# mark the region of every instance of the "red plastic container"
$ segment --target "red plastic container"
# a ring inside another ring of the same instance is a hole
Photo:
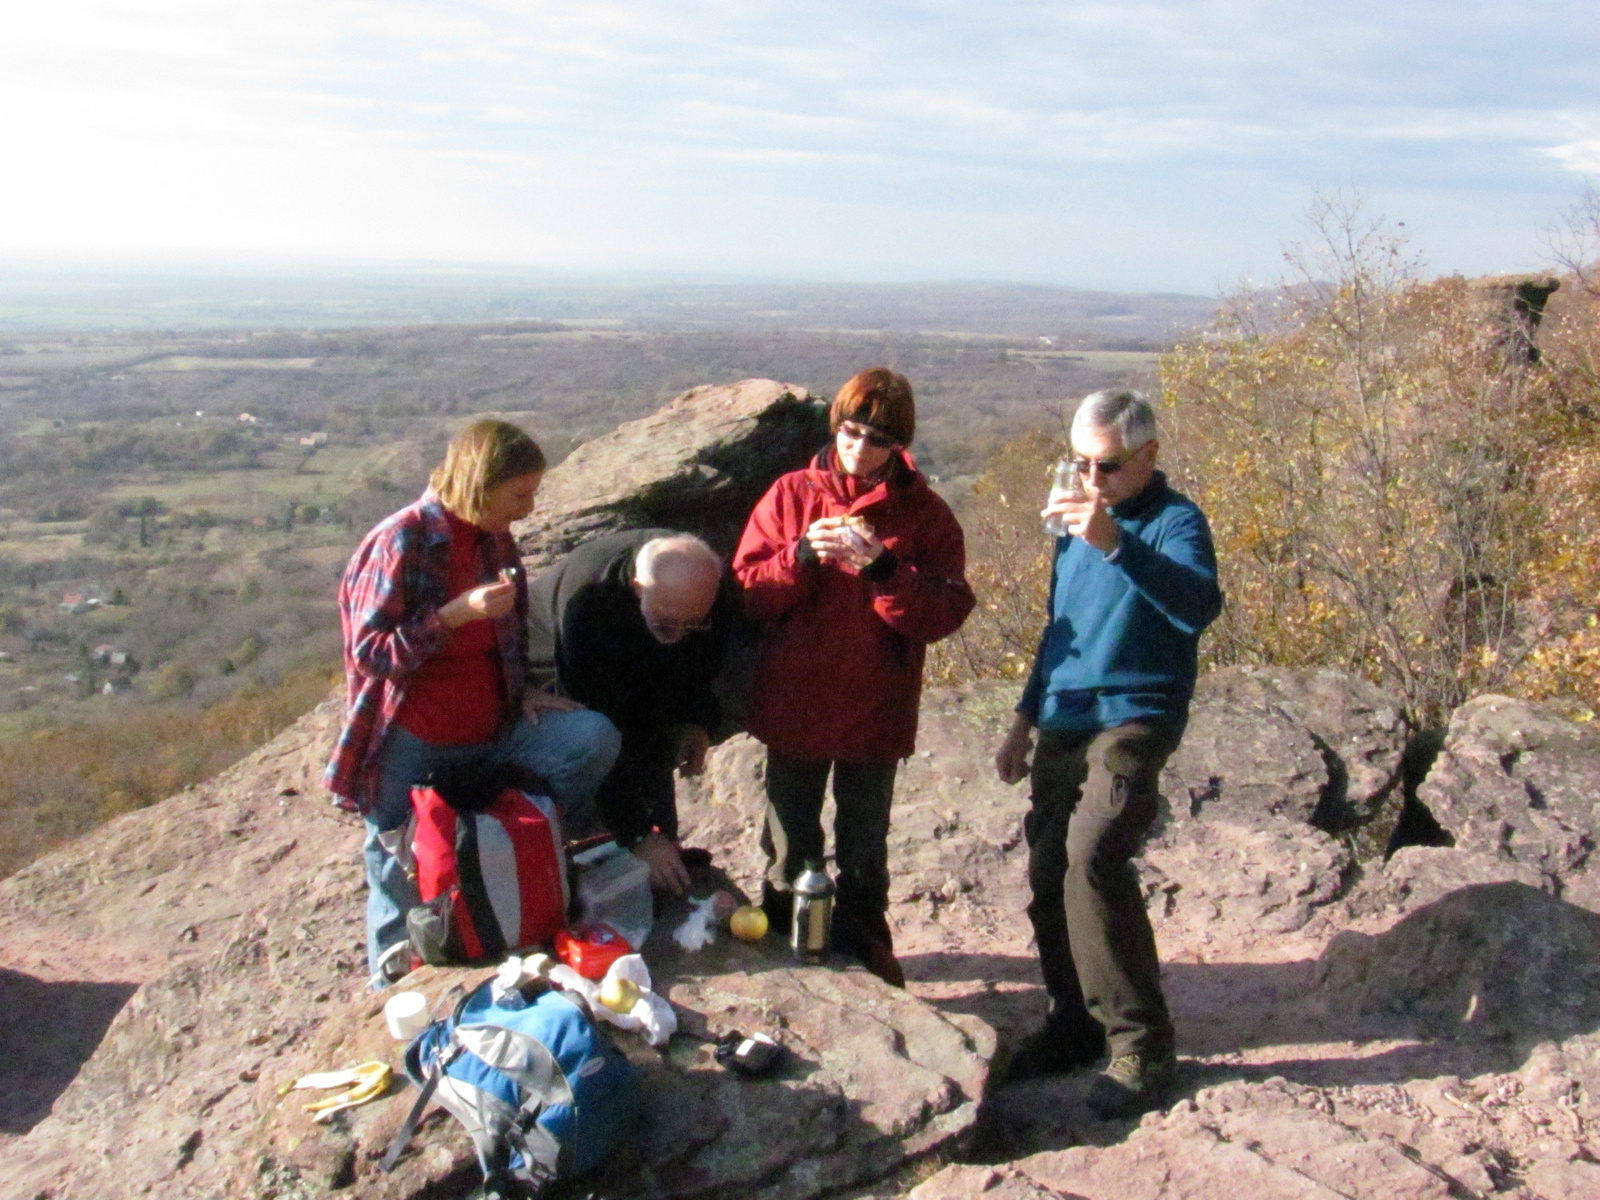
[[[555,935],[554,946],[557,957],[585,978],[598,981],[604,977],[612,964],[619,958],[634,952],[634,948],[615,930],[607,924],[599,923],[578,934],[563,929]]]

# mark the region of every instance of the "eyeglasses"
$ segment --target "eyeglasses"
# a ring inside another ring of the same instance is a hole
[[[891,449],[899,444],[898,440],[883,432],[868,426],[852,422],[842,422],[837,432],[855,441],[859,441],[880,449]]]
[[[1083,457],[1075,457],[1072,461],[1080,476],[1088,476],[1093,468],[1102,477],[1114,475],[1135,458],[1145,448],[1142,446],[1126,454],[1121,459],[1091,459]]]

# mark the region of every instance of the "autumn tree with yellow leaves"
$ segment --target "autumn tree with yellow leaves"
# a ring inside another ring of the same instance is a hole
[[[1556,239],[1557,257],[1564,270],[1564,285],[1540,333],[1541,366],[1545,381],[1530,488],[1535,492],[1541,520],[1540,552],[1529,565],[1523,587],[1527,617],[1537,642],[1512,674],[1511,690],[1528,698],[1547,701],[1580,720],[1592,720],[1600,709],[1600,194],[1591,190],[1569,215]]]
[[[1431,723],[1472,694],[1502,687],[1529,650],[1518,616],[1518,582],[1536,553],[1540,521],[1527,475],[1538,446],[1537,399],[1544,390],[1509,307],[1496,311],[1496,293],[1455,278],[1424,281],[1399,234],[1364,220],[1356,204],[1320,199],[1311,213],[1315,244],[1290,256],[1300,279],[1271,294],[1247,292],[1225,309],[1217,327],[1176,347],[1162,362],[1163,401],[1181,483],[1211,518],[1230,602],[1208,641],[1212,661],[1331,667],[1358,673],[1395,688],[1422,722]]]
[[[1290,253],[1292,281],[1276,290],[1245,289],[1225,304],[1213,327],[1180,343],[1160,361],[1163,463],[1175,485],[1198,501],[1211,520],[1228,606],[1201,646],[1208,665],[1245,663],[1334,668],[1366,676],[1399,692],[1418,725],[1438,725],[1463,699],[1496,689],[1553,701],[1582,720],[1600,708],[1600,567],[1600,354],[1600,274],[1572,274],[1533,351],[1534,314],[1555,281],[1425,279],[1399,231],[1364,217],[1358,203],[1338,196],[1317,199],[1309,216],[1311,243]],[[1025,673],[1042,623],[1050,544],[1039,532],[1038,514],[1061,429],[1013,442],[978,483],[967,524],[978,610],[960,635],[935,651],[935,676],[948,679]],[[1600,204],[1590,202],[1596,245],[1600,247]]]

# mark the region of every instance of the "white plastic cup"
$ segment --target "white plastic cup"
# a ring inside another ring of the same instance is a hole
[[[397,993],[387,1000],[384,1006],[385,1018],[391,1035],[398,1041],[410,1041],[430,1024],[427,1001],[424,993],[413,991],[403,991]]]

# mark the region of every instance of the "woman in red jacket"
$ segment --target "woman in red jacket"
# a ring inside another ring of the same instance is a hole
[[[877,976],[903,987],[886,917],[889,882],[886,845],[895,767],[914,750],[925,646],[958,630],[975,602],[964,576],[963,531],[948,506],[929,488],[907,451],[916,425],[909,381],[884,367],[854,375],[839,391],[829,412],[834,441],[806,467],[778,479],[752,512],[732,564],[751,613],[765,628],[747,726],[768,748],[766,821],[761,842],[768,861],[762,901],[775,928],[787,928],[792,910],[791,884],[808,860],[822,863],[824,846],[821,813],[830,768],[837,811],[834,833],[837,886],[834,946],[861,958]]]

